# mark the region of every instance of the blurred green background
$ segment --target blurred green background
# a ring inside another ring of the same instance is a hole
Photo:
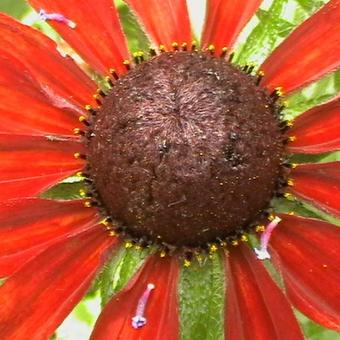
[[[297,0],[265,0],[260,9],[241,35],[236,52],[236,60],[241,64],[251,61],[259,65],[264,59],[292,30],[297,25],[314,13],[325,1]],[[219,265],[212,261],[205,271],[198,273],[194,271],[185,274],[182,285],[183,289],[190,293],[185,293],[181,300],[185,304],[185,312],[181,312],[182,320],[188,321],[182,328],[183,339],[194,340],[220,339],[222,332],[221,311],[223,311],[223,299],[221,299],[223,286],[217,282],[212,289],[216,289],[216,297],[214,292],[210,292],[211,301],[202,292],[207,288],[198,283],[208,281],[220,270]],[[57,331],[53,338],[63,340],[87,340],[101,307],[101,296],[95,288],[88,295],[74,310]],[[330,98],[340,90],[340,72],[334,72],[320,81],[295,94],[288,99],[290,106],[286,113],[287,117],[291,118],[312,106]],[[5,12],[29,24],[34,24],[54,38],[58,39],[57,35],[45,24],[40,23],[37,17],[24,0],[0,0],[0,11]],[[129,45],[132,51],[148,49],[148,41],[123,2],[118,0],[117,4],[125,31],[129,40]],[[138,265],[140,255],[125,249],[109,266],[119,268],[119,274],[115,282],[115,288],[122,286]],[[333,340],[340,339],[339,334],[328,330],[312,322],[298,312],[297,314],[307,339],[312,340]],[[204,16],[204,0],[189,0],[190,11],[195,33],[199,34]],[[70,181],[59,186],[48,194],[53,197],[73,197],[78,194],[80,183]],[[304,215],[318,216],[339,223],[333,219],[308,206],[298,207]],[[339,160],[339,152],[314,157],[314,161],[324,161]],[[203,315],[199,315],[195,307],[199,303],[204,304],[211,315],[206,321]],[[283,210],[290,208],[281,202],[277,202],[277,207]]]

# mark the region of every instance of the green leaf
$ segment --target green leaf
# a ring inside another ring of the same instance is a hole
[[[340,339],[339,333],[338,333],[334,331],[325,329],[324,327],[316,323],[309,319],[301,313],[297,311],[296,310],[296,315],[299,321],[305,335],[306,339],[311,340],[333,340]]]
[[[280,198],[274,198],[272,201],[272,205],[274,209],[275,212],[280,213],[288,213],[293,212],[301,216],[314,218],[318,218],[319,216],[306,208],[301,202],[297,201],[291,201],[286,199]]]
[[[301,201],[302,206],[306,209],[313,213],[318,217],[316,218],[322,219],[326,221],[335,225],[340,226],[340,220],[335,217],[320,210],[307,202]]]
[[[93,326],[101,310],[100,305],[100,299],[99,294],[96,294],[90,297],[88,296],[84,299],[77,305],[73,311],[73,312],[78,320],[90,326]]]
[[[223,329],[224,321],[224,274],[222,262],[218,255],[214,255],[212,259],[206,259],[204,264],[200,264],[196,261],[188,268],[183,268],[180,281],[180,306],[181,336],[181,340],[222,340],[224,331]]]
[[[51,339],[59,340],[74,339],[89,339],[91,333],[93,329],[95,323],[101,311],[100,304],[100,298],[98,293],[95,296],[83,298],[81,302],[77,304],[77,305],[66,319],[65,319]]]
[[[253,63],[260,65],[270,54],[279,43],[284,40],[295,27],[309,17],[328,0],[318,1],[280,0],[273,0],[269,8],[265,10],[261,8],[257,11],[256,15],[259,21],[255,28],[250,33],[245,43],[238,48],[236,52],[236,62],[240,64]],[[246,26],[245,31],[250,30]]]
[[[277,31],[280,32],[280,36],[284,36],[288,35],[295,25],[284,19],[282,19],[281,17],[277,19]],[[260,21],[260,22],[269,21],[271,20],[270,13],[270,11],[267,11],[263,10],[260,8],[256,13],[256,15]]]
[[[291,119],[295,117],[299,114],[313,107],[331,99],[333,97],[339,93],[340,89],[340,70],[334,72],[306,87],[302,90],[295,93],[287,99],[287,107],[284,113],[286,119]]]
[[[313,13],[318,9],[324,4],[328,1],[326,0],[312,0],[314,1],[308,0],[296,0],[296,3],[308,14],[306,15],[310,15]]]
[[[48,199],[65,200],[77,199],[81,198],[80,193],[79,195],[80,190],[85,188],[85,184],[81,181],[82,182],[64,182],[56,185],[39,196],[42,198]]]
[[[329,0],[317,0],[313,1],[307,0],[294,0],[296,1],[292,1],[291,5],[294,5],[294,11],[290,10],[290,14],[292,15],[291,21],[296,25],[300,24],[303,21],[309,17],[313,14],[327,2]]]
[[[284,6],[287,0],[274,0],[268,11],[260,10],[258,16],[259,20],[258,24],[248,37],[244,45],[240,47],[236,54],[236,62],[240,64],[255,63],[260,65],[263,61],[285,36],[289,33],[293,26],[285,26],[282,20],[282,15],[284,11]]]
[[[340,161],[340,151],[336,151],[338,152],[330,152],[326,153],[309,155],[310,154],[293,154],[289,156],[289,162],[292,163],[320,163],[331,162]]]
[[[340,226],[340,220],[318,209],[312,205],[301,200],[289,200],[278,198],[274,198],[271,203],[273,207],[275,212],[280,213],[288,213],[293,212],[300,216],[321,219],[333,224]]]
[[[25,0],[14,0],[16,1],[10,0],[1,0],[0,5],[0,12],[4,12],[10,15],[19,19],[23,18],[30,10],[30,8]]]
[[[99,278],[100,282],[100,289],[101,293],[102,305],[103,307],[108,302],[113,294],[121,289],[126,285],[129,280],[142,264],[149,253],[149,249],[135,249],[131,248],[127,249],[122,247],[118,252],[104,268]]]
[[[141,51],[148,52],[150,44],[148,39],[145,34],[136,20],[135,16],[130,11],[126,4],[121,1],[119,1],[117,6],[119,13],[124,32],[127,38],[129,48],[131,52]]]
[[[338,152],[332,152],[320,154],[311,155],[305,154],[294,154],[290,156],[289,161],[292,163],[309,163],[328,162],[339,161],[340,159],[340,151],[336,151]]]

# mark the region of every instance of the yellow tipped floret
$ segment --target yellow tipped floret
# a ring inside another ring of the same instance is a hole
[[[288,179],[287,184],[289,186],[294,186],[294,181],[292,179]]]
[[[126,243],[125,241],[125,248],[128,249],[133,247],[133,246],[132,242],[127,241]]]
[[[187,268],[191,266],[191,261],[186,259],[185,259],[183,263],[184,267],[188,267]]]
[[[84,207],[88,208],[92,207],[92,203],[90,201],[86,201],[85,203],[84,201]]]
[[[247,242],[248,241],[248,237],[244,234],[243,234],[240,239],[242,242]]]
[[[216,252],[218,249],[217,245],[215,244],[211,244],[213,245],[210,245],[209,251],[212,253]]]

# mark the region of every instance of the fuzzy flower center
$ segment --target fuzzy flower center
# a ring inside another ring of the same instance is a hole
[[[109,215],[132,237],[175,246],[198,246],[224,239],[258,222],[274,194],[279,180],[283,148],[282,137],[273,101],[267,93],[256,85],[254,78],[244,73],[224,60],[213,57],[206,53],[176,52],[162,54],[137,66],[114,84],[94,122],[93,135],[89,142],[89,170],[99,200]]]

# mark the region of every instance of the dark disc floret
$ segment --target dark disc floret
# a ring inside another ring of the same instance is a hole
[[[93,125],[93,136],[88,143],[88,168],[99,200],[108,214],[134,238],[145,238],[154,242],[178,246],[202,246],[207,243],[221,240],[257,222],[267,208],[279,182],[283,148],[282,137],[272,98],[262,89],[256,86],[254,78],[244,73],[229,63],[206,53],[175,52],[162,54],[137,66],[116,82],[104,102]]]

